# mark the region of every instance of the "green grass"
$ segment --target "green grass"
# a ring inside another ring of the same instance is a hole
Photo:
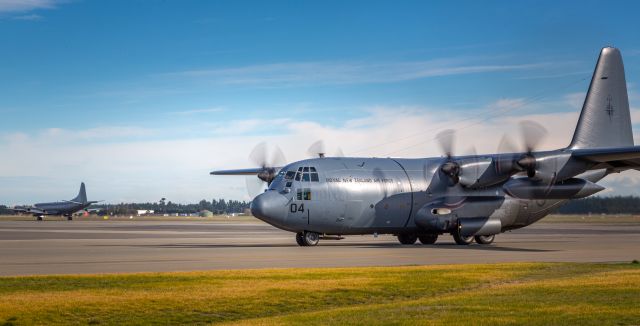
[[[463,324],[593,324],[640,324],[640,264],[576,264],[516,263],[512,264],[354,268],[255,270],[74,276],[0,277],[0,325],[59,324],[107,325],[122,324],[206,324],[226,322],[232,324],[426,324],[458,325]]]

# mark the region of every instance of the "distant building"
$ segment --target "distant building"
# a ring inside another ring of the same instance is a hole
[[[150,215],[154,214],[154,210],[137,210],[137,215],[140,216],[146,215]]]

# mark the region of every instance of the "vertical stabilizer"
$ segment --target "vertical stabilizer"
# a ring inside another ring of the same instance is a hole
[[[84,182],[82,182],[80,188],[80,190],[76,198],[72,199],[71,201],[83,203],[87,203],[87,197],[86,193],[85,186]]]
[[[616,48],[610,47],[605,47],[601,51],[582,109],[572,141],[569,147],[573,149],[634,146],[624,68],[620,51]]]

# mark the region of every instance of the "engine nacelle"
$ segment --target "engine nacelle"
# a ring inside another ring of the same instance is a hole
[[[464,186],[469,188],[486,187],[502,182],[510,177],[510,173],[499,173],[494,161],[491,157],[481,158],[477,158],[466,160],[460,162],[459,183]]]
[[[526,178],[518,178],[508,182],[503,186],[503,190],[512,197],[523,199],[575,199],[588,197],[606,188],[589,181],[583,179],[571,178],[555,184],[551,184]]]

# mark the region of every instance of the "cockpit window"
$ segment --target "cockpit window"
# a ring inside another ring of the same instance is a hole
[[[285,179],[289,180],[295,177],[295,181],[312,182],[319,182],[319,174],[315,167],[298,167],[297,172],[291,171],[287,172]]]

